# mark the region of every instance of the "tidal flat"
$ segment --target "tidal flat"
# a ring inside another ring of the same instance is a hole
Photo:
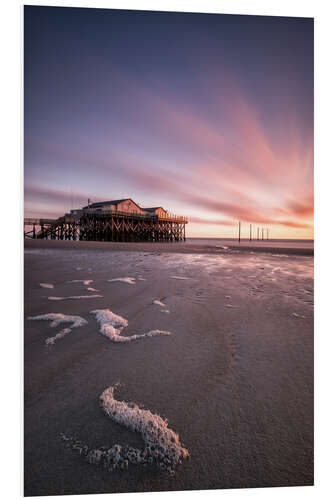
[[[45,495],[309,485],[313,484],[313,256],[301,249],[243,248],[221,244],[176,245],[132,244],[111,245],[107,243],[46,241],[33,240],[25,244],[25,281],[24,382],[25,496]],[[166,421],[172,437],[189,454],[176,464],[172,474],[148,464],[130,463],[111,471],[66,448],[60,436],[65,435],[81,442],[91,450],[106,450],[118,445],[123,449],[146,450],[145,436],[120,420],[112,420],[101,408],[100,398],[104,391],[117,385],[116,402],[124,402],[124,408],[142,408],[141,416],[153,414],[163,429]],[[41,321],[31,321],[31,317],[51,315]]]

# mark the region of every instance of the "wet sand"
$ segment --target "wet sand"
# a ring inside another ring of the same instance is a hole
[[[79,242],[28,241],[25,255],[25,495],[41,495],[305,485],[313,485],[313,260],[311,256],[278,251],[243,251],[197,247],[170,245]],[[169,426],[177,434],[191,456],[177,467],[174,475],[136,466],[110,472],[91,464],[64,448],[59,434],[71,435],[94,448],[119,444],[143,448],[142,436],[110,420],[100,408],[99,398],[105,389],[118,383],[116,399],[137,403],[168,420]],[[151,337],[125,343],[115,343],[100,332],[100,327],[91,311],[109,309],[127,320],[128,324],[120,334],[128,337],[154,330],[168,331],[172,334]],[[52,329],[49,321],[29,321],[28,317],[56,312],[80,317],[87,321],[47,348],[45,340],[60,331],[65,324]],[[86,295],[103,296],[81,299],[66,299]],[[133,278],[132,282],[106,280]],[[41,283],[52,284],[53,288],[41,287]],[[49,295],[64,300],[48,300]],[[99,291],[88,291],[89,286]]]
[[[152,243],[146,242],[108,242],[44,240],[42,243],[43,248],[61,248],[65,250],[76,250],[90,249],[109,252],[111,250],[115,251],[169,253],[208,254],[214,255],[220,253],[225,253],[231,251],[235,253],[240,252],[251,252],[300,255],[306,255],[313,256],[314,252],[313,240],[264,240],[254,241],[242,240],[239,244],[238,240],[230,239],[219,239],[189,238],[184,242],[160,243],[156,242]],[[40,241],[27,239],[25,242],[25,248],[35,248],[40,246]]]

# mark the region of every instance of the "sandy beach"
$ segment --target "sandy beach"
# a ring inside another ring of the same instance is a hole
[[[307,485],[313,484],[313,245],[260,244],[206,243],[198,241],[184,244],[112,243],[31,240],[25,243],[25,334],[25,496],[44,495]],[[83,442],[91,449],[111,448],[115,444],[143,449],[143,436],[110,419],[101,408],[100,397],[102,392],[118,383],[114,396],[118,401],[132,402],[166,420],[190,455],[175,467],[174,475],[149,467],[134,465],[110,472],[66,448],[60,437],[62,433]],[[82,321],[51,326],[51,321],[28,319],[48,314],[80,317]],[[98,322],[98,315],[91,312],[107,310],[122,318],[122,326]],[[168,332],[132,339],[126,342],[114,341],[112,327],[123,337],[139,336],[152,332]]]
[[[44,240],[41,248],[71,250],[84,250],[115,251],[165,253],[211,254],[225,253],[230,250],[234,253],[243,252],[266,252],[273,254],[314,255],[314,245],[313,240],[253,240],[252,242],[244,239],[239,243],[237,239],[189,238],[185,242],[173,243],[125,242],[105,242],[64,240],[60,242],[57,240]],[[28,239],[25,242],[25,248],[35,248],[41,246],[39,241]]]

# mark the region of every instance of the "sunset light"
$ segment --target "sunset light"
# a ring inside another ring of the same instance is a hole
[[[313,72],[312,21],[304,19],[287,19],[238,16],[231,29],[226,16],[203,15],[200,20],[195,16],[144,13],[136,14],[150,27],[144,29],[125,12],[115,11],[107,23],[99,11],[89,12],[89,25],[98,26],[98,34],[92,40],[78,34],[88,29],[88,15],[83,9],[78,16],[78,24],[71,15],[63,21],[60,11],[35,9],[33,18],[26,18],[27,48],[25,146],[25,216],[58,217],[70,209],[82,206],[88,198],[98,201],[115,197],[130,197],[148,205],[160,204],[189,218],[187,234],[194,237],[236,237],[237,222],[269,227],[271,238],[313,238]],[[172,40],[165,35],[172,29]],[[29,56],[33,51],[34,57],[30,65]]]
[[[24,312],[24,490],[25,496],[197,491],[257,488],[312,486],[314,481],[314,343],[313,28],[313,18],[187,13],[70,7],[24,6]]]

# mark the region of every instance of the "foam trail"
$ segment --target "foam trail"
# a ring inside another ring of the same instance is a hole
[[[50,327],[56,327],[63,323],[71,323],[71,327],[62,329],[58,334],[53,337],[49,337],[45,341],[47,345],[52,345],[58,340],[62,338],[66,335],[71,332],[72,328],[76,328],[87,324],[87,321],[83,318],[79,316],[71,315],[67,315],[60,313],[50,313],[26,318],[29,320],[50,320],[51,322]]]
[[[92,287],[88,287],[87,290],[88,291],[92,291],[97,292],[100,291]]]
[[[117,281],[126,283],[134,285],[136,284],[135,278],[131,277],[119,277],[121,278],[116,278],[107,280],[107,281],[112,282],[117,282]]]
[[[292,315],[297,318],[307,319],[306,318],[306,316],[299,314],[295,312],[293,312]]]
[[[163,307],[167,306],[162,302],[159,300],[155,300],[154,299],[153,304],[158,305],[162,307]]]
[[[40,287],[49,289],[53,289],[54,287],[54,285],[50,283],[40,283]]]
[[[71,328],[63,328],[59,333],[52,337],[47,338],[45,341],[46,345],[54,345],[57,340],[61,339],[66,335],[72,331]]]
[[[168,314],[170,314],[170,310],[165,309],[161,309],[160,312]]]
[[[101,298],[104,296],[100,295],[92,294],[91,295],[73,296],[61,297],[53,296],[49,296],[48,299],[51,300],[57,301],[61,300],[78,299],[99,298]]]
[[[177,465],[190,456],[188,450],[182,446],[178,434],[168,427],[168,423],[157,414],[153,413],[149,410],[143,409],[134,403],[127,403],[123,401],[119,401],[114,398],[114,393],[116,386],[111,386],[104,391],[100,397],[101,405],[107,416],[117,423],[124,426],[134,432],[140,432],[145,445],[142,450],[128,446],[115,445],[111,448],[91,449],[83,443],[74,439],[61,435],[67,447],[77,451],[86,458],[88,462],[104,466],[108,471],[127,468],[129,464],[141,465],[143,466],[152,465],[173,475]]]
[[[171,276],[172,279],[186,280],[190,279],[188,277],[176,276]]]
[[[121,336],[122,330],[128,326],[128,321],[124,318],[114,313],[108,309],[101,310],[101,309],[91,311],[91,314],[94,314],[100,326],[100,332],[110,340],[113,342],[121,342],[123,343],[132,341],[147,337],[151,337],[161,335],[169,335],[172,333],[168,331],[158,330],[152,330],[144,334],[134,335],[126,337]]]
[[[94,281],[92,280],[70,280],[72,281],[68,281],[68,283],[82,283],[87,286],[88,286]]]

